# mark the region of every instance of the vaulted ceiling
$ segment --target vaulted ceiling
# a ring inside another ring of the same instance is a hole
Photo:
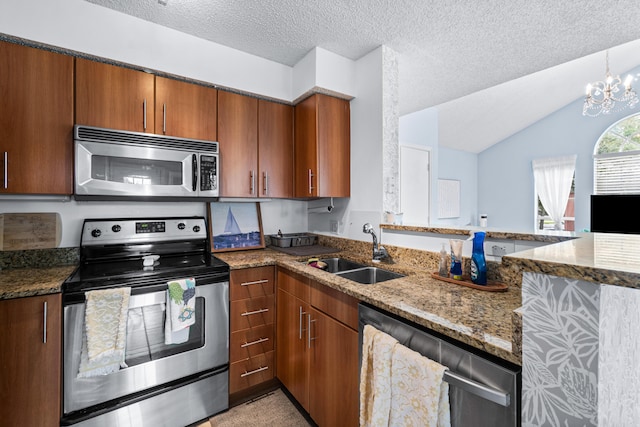
[[[475,1],[421,0],[266,0],[262,1],[194,0],[86,0],[93,3],[205,39],[284,64],[292,66],[314,47],[320,47],[355,61],[382,44],[398,52],[400,81],[399,98],[401,115],[431,107],[437,107],[439,118],[439,144],[471,152],[479,152],[582,96],[586,82],[603,79],[604,73],[604,50],[610,48],[611,73],[624,73],[640,64],[640,7],[635,0],[602,1],[508,0]]]

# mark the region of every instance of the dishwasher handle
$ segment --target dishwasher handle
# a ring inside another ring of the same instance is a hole
[[[476,381],[472,380],[454,372],[448,370],[444,372],[443,379],[445,381],[449,384],[458,388],[505,407],[509,407],[511,402],[509,393],[506,393],[489,386]]]

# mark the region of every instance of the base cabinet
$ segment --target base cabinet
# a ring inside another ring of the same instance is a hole
[[[0,301],[0,368],[2,378],[0,385],[0,424],[10,426],[51,427],[60,425],[61,392],[61,294],[50,295],[4,300]]]
[[[324,286],[295,273],[279,269],[277,277],[278,288],[277,301],[277,370],[279,379],[320,427],[331,426],[357,426],[359,410],[358,379],[358,339],[357,324],[350,321],[343,323],[345,319],[357,318],[357,303],[356,299]],[[313,306],[314,301],[319,304]]]
[[[274,267],[266,266],[232,271],[230,281],[230,354],[229,391],[231,396],[274,379],[275,321],[275,278]]]

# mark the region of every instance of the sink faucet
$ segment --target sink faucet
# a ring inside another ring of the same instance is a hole
[[[367,234],[371,234],[373,239],[373,261],[378,262],[381,260],[389,257],[388,253],[384,247],[378,245],[378,240],[371,223],[365,223],[363,226],[363,232]]]

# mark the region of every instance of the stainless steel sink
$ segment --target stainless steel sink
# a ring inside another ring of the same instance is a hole
[[[373,284],[398,278],[405,277],[404,275],[375,267],[366,267],[362,268],[346,271],[336,273],[336,275],[363,284]]]
[[[355,262],[342,258],[337,257],[335,258],[327,258],[319,260],[327,264],[325,271],[329,272],[341,277],[363,284],[373,284],[398,278],[405,277],[405,275],[397,273],[376,267],[372,267],[365,264]]]
[[[367,267],[367,265],[354,262],[346,259],[340,258],[328,258],[326,259],[319,260],[327,264],[326,272],[335,273]]]

